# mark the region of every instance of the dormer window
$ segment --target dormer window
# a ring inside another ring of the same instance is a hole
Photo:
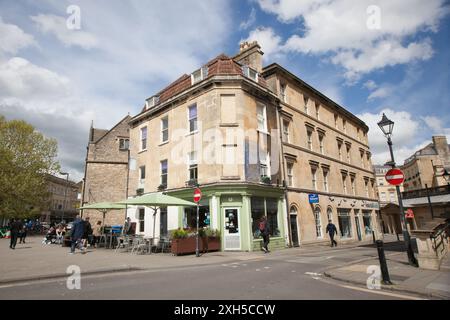
[[[159,96],[153,96],[146,100],[146,109],[152,108],[152,107],[156,106],[159,102]]]
[[[243,66],[242,69],[243,75],[255,81],[256,82],[258,82],[258,72],[255,70],[247,66]]]
[[[206,66],[203,67],[195,71],[191,74],[191,84],[194,84],[203,80],[208,76],[208,67]]]

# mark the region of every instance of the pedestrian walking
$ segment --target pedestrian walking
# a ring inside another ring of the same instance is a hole
[[[10,248],[14,250],[17,243],[17,241],[20,231],[21,231],[23,226],[20,220],[16,219],[13,218],[10,224],[10,233],[11,237],[10,240]]]
[[[262,236],[263,240],[263,244],[262,248],[265,253],[266,253],[270,252],[268,248],[268,245],[270,241],[270,231],[266,216],[263,216],[260,221],[259,224],[259,230]]]
[[[85,249],[83,246],[82,240],[84,233],[84,221],[81,220],[80,216],[77,216],[73,224],[71,232],[71,249],[70,254],[74,254],[76,248],[81,249],[82,253],[86,253]]]
[[[21,243],[25,244],[25,240],[27,235],[27,226],[26,224],[22,224],[22,229],[20,230],[19,239],[20,239],[19,243]]]
[[[334,236],[338,233],[337,230],[336,226],[332,223],[332,220],[329,220],[329,222],[326,228],[326,233],[328,233],[330,237],[331,245],[331,247],[336,246],[337,246],[337,242],[334,240]]]
[[[83,246],[86,247],[92,243],[92,231],[93,233],[92,227],[90,223],[90,218],[88,217],[86,217],[84,221],[84,227],[83,242]]]

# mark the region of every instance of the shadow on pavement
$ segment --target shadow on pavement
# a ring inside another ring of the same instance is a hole
[[[403,241],[394,241],[392,242],[385,242],[384,245],[384,250],[386,251],[399,252],[406,252],[406,249]],[[412,248],[414,252],[414,253],[418,253],[416,239],[412,238],[411,241]],[[363,245],[357,247],[368,248],[372,248],[376,249],[376,244],[366,244],[368,245]]]

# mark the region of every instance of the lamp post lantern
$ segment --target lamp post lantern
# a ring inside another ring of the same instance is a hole
[[[66,207],[67,192],[68,186],[69,173],[65,172],[60,172],[61,175],[66,175],[66,183],[64,195],[63,211],[62,214],[61,222],[64,222],[64,218]]]
[[[409,264],[413,266],[417,267],[418,265],[417,261],[414,255],[413,249],[412,249],[410,236],[407,228],[405,214],[403,206],[402,197],[399,186],[397,184],[396,189],[398,199],[400,211],[400,216],[402,227],[403,234],[405,245],[407,252]],[[392,146],[392,142],[391,137],[394,125],[393,121],[387,118],[387,116],[383,113],[381,121],[377,123],[383,133],[387,139],[388,144],[391,157],[391,161],[387,163],[393,168],[395,168],[395,161]]]

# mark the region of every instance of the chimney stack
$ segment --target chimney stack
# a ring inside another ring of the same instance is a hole
[[[241,64],[246,65],[253,69],[255,69],[258,73],[262,72],[262,57],[264,53],[260,50],[262,49],[256,41],[251,42],[245,41],[240,44],[240,51],[233,59]]]

